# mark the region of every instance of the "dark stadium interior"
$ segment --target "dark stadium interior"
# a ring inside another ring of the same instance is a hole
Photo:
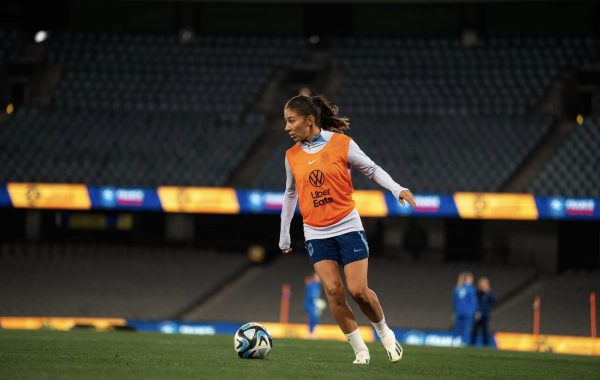
[[[262,2],[158,1],[8,0],[0,13],[0,185],[17,182],[68,183],[121,187],[198,186],[281,191],[285,185],[284,152],[292,145],[283,129],[282,109],[286,99],[304,89],[329,96],[351,120],[350,136],[377,163],[416,194],[468,192],[527,193],[544,196],[600,198],[600,4],[593,1],[358,1]],[[280,215],[227,215],[124,211],[40,210],[0,207],[0,316],[78,316],[191,321],[278,321],[282,282],[292,285],[291,322],[305,322],[302,301],[304,278],[312,271],[305,252],[300,216],[292,221],[293,256],[283,256],[278,248]],[[548,334],[589,336],[589,292],[600,292],[600,221],[557,220],[518,221],[445,218],[371,217],[362,219],[371,246],[370,285],[377,292],[393,326],[418,329],[448,329],[451,324],[451,293],[458,273],[465,270],[488,277],[499,299],[492,317],[492,330],[531,333],[531,302],[536,295],[543,299],[541,331]],[[355,170],[353,178],[355,189],[382,189]],[[411,252],[411,235],[422,233],[427,238],[417,254]],[[251,261],[249,251],[263,247],[265,255]],[[34,34],[47,30],[47,40],[36,44]],[[336,323],[326,310],[322,323]],[[361,314],[359,324],[369,324]]]

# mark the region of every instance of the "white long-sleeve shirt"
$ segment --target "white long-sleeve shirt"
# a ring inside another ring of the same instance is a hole
[[[358,146],[352,139],[349,144],[348,157],[348,164],[393,193],[394,197],[398,199],[401,192],[407,189],[395,182],[387,172],[373,162]],[[280,249],[288,249],[291,243],[290,234],[290,225],[294,214],[298,199],[297,189],[293,174],[286,157],[285,161],[286,175],[286,185],[281,216],[281,224],[279,245]],[[350,232],[364,230],[358,213],[355,209],[340,221],[332,225],[324,227],[315,227],[304,224],[305,240],[329,238]],[[305,152],[313,154],[321,150],[333,136],[333,132],[323,130],[309,143],[301,142],[301,147]]]

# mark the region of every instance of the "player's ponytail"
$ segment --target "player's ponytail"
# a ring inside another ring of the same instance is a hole
[[[344,133],[344,130],[349,129],[349,117],[339,116],[339,108],[330,102],[322,95],[312,96],[311,99],[320,110],[320,123],[319,125],[322,129],[339,133]]]
[[[300,114],[306,116],[313,115],[318,126],[324,130],[340,133],[342,133],[350,127],[349,119],[343,116],[339,116],[339,110],[337,106],[332,104],[322,95],[313,96],[297,95],[289,100],[286,104],[285,108],[293,109]]]

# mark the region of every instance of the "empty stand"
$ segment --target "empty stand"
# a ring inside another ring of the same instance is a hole
[[[448,329],[451,325],[452,301],[452,292],[458,273],[467,269],[472,270],[475,276],[487,276],[497,297],[501,298],[528,282],[534,274],[534,270],[485,265],[459,264],[410,263],[398,260],[376,257],[369,261],[369,286],[376,291],[384,309],[389,324],[396,327]],[[246,273],[240,280],[239,284],[234,284],[185,317],[191,320],[221,320],[238,321],[251,320],[276,321],[279,317],[279,303],[282,283],[289,283],[292,288],[292,297],[290,307],[290,321],[300,323],[307,321],[303,311],[304,277],[310,274],[311,268],[305,252],[297,252],[292,255],[282,256],[268,267],[254,269]],[[349,298],[351,307],[360,324],[370,323],[362,314],[358,306]],[[327,308],[323,314],[322,323],[336,323]]]
[[[529,187],[529,191],[539,195],[555,195],[589,197],[600,197],[600,149],[600,118],[588,118],[583,125],[577,126],[559,150],[538,174]]]
[[[239,118],[259,93],[275,67],[288,64],[304,54],[303,39],[285,38],[232,37],[203,36],[184,44],[180,43],[175,35],[131,35],[100,33],[66,33],[51,40],[50,60],[65,67],[65,76],[57,93],[56,102],[59,108],[101,109],[109,111],[130,110],[138,112],[161,111],[191,112],[202,113],[214,117]]]
[[[352,116],[359,114],[380,115],[522,115],[527,113],[543,96],[551,83],[565,70],[591,62],[598,46],[594,39],[561,38],[527,38],[487,39],[474,46],[466,47],[457,39],[392,39],[347,38],[339,41],[336,55],[337,63],[346,73],[342,92],[339,101],[344,107],[344,111]]]
[[[494,314],[493,318],[494,330],[499,331],[505,331],[529,333],[533,332],[532,317],[533,319],[532,308],[535,296],[540,296],[541,301],[540,312],[540,334],[547,334],[590,336],[590,310],[589,295],[592,290],[600,295],[600,277],[597,271],[581,272],[570,271],[560,275],[548,277],[539,282],[537,287],[523,294],[516,300]]]
[[[0,275],[2,282],[0,289],[0,316],[76,316],[154,319],[168,319],[175,313],[209,292],[223,281],[246,266],[247,260],[244,254],[231,254],[189,249],[115,246],[80,244],[49,244],[39,245],[17,244],[4,244],[0,249]]]
[[[303,309],[304,278],[312,269],[304,252],[280,257],[269,265],[247,268],[247,258],[242,254],[171,248],[114,246],[94,244],[47,244],[37,245],[14,243],[1,245],[0,254],[0,316],[66,316],[117,317],[147,319],[167,319],[201,298],[207,300],[183,316],[186,320],[203,321],[278,321],[282,283],[291,283],[290,322],[304,323],[306,319]],[[503,300],[510,296],[492,316],[492,331],[531,332],[532,304],[535,295],[540,295],[542,300],[541,332],[545,334],[589,335],[589,292],[600,293],[600,285],[597,272],[570,272],[533,281],[536,275],[534,269],[478,264],[409,262],[383,257],[374,257],[370,262],[369,286],[377,292],[386,313],[386,318],[392,326],[419,329],[447,329],[451,326],[452,292],[458,272],[469,269],[476,277],[487,276],[498,299]],[[351,306],[360,324],[369,324],[357,305],[350,300]],[[329,310],[325,310],[321,323],[335,323]],[[222,288],[223,283],[237,272],[241,274]],[[515,295],[515,291],[529,284],[534,285]],[[211,293],[216,287],[222,289],[217,293]]]
[[[7,127],[0,130],[0,160],[5,163],[0,170],[0,181],[78,182],[94,185],[134,186],[185,185],[222,186],[229,174],[243,158],[260,132],[265,116],[258,114],[249,116],[243,124],[233,124],[202,118],[202,115],[170,113],[146,113],[122,112],[107,114],[97,110],[79,111],[58,111],[50,113],[30,108],[23,108],[16,114]]]
[[[0,172],[0,182],[18,181],[79,182],[95,185],[140,186],[179,185],[222,186],[232,171],[244,158],[265,125],[267,115],[252,111],[253,102],[276,68],[294,61],[304,54],[304,40],[299,38],[275,38],[202,36],[191,42],[182,45],[174,35],[135,35],[100,33],[57,33],[49,41],[49,62],[62,66],[64,75],[54,99],[53,109],[44,111],[27,107],[19,108],[6,127],[0,130],[0,158],[4,164]]]

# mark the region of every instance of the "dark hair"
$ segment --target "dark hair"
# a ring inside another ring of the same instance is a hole
[[[297,95],[292,98],[286,103],[285,108],[293,109],[301,115],[306,116],[313,115],[319,127],[325,130],[340,133],[342,133],[350,127],[349,119],[347,117],[338,115],[339,110],[337,106],[328,101],[324,96],[320,95],[313,96]]]

